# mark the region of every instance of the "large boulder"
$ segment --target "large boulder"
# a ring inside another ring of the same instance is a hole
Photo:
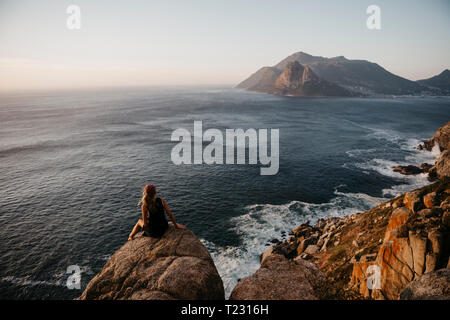
[[[446,268],[447,269],[442,269],[429,273],[423,275],[411,282],[404,288],[400,294],[400,299],[407,300],[450,300],[450,269]]]
[[[419,190],[415,190],[413,191],[407,192],[404,196],[403,202],[405,206],[406,207],[415,213],[416,212],[420,209],[422,208],[421,192]]]
[[[213,261],[208,251],[195,235],[189,230],[175,229],[170,222],[168,231],[160,239],[142,236],[142,233],[137,235],[134,240],[126,242],[120,249],[116,251],[103,268],[89,283],[79,299],[83,300],[98,299],[162,300],[175,299],[224,299],[224,287]]]
[[[406,165],[404,166],[401,165],[393,167],[393,171],[396,172],[398,172],[405,175],[414,175],[422,173],[426,171],[426,170],[416,166],[412,165]]]
[[[401,207],[393,210],[386,229],[384,241],[388,241],[394,239],[399,236],[397,235],[402,232],[402,228],[404,225],[406,223],[413,213],[411,210],[405,207]]]
[[[319,270],[315,264],[299,258],[292,260],[288,260],[284,255],[273,253],[269,253],[264,258],[259,269],[254,274],[239,281],[230,296],[230,300],[318,300],[321,296],[320,291],[326,284],[326,279],[323,273]]]
[[[423,201],[426,208],[431,208],[435,205],[437,204],[436,201],[436,192],[432,192],[423,196]]]

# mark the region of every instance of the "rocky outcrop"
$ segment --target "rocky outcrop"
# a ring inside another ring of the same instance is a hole
[[[298,61],[288,62],[281,70],[275,67],[263,67],[250,77],[238,85],[238,88],[280,95],[297,96],[354,96],[351,92],[333,83],[327,81],[317,76],[310,67],[301,65]]]
[[[403,166],[401,165],[393,167],[393,172],[398,172],[405,175],[414,175],[428,172],[433,166],[426,163],[424,163],[419,166],[411,165],[407,165]]]
[[[404,288],[400,294],[400,299],[405,300],[450,300],[450,268],[440,270],[425,274],[419,277],[415,280],[411,282]]]
[[[450,177],[450,122],[449,122],[438,129],[434,136],[418,146],[418,150],[426,150],[431,151],[435,146],[439,146],[441,153],[438,159],[434,165],[424,163],[419,166],[410,165],[393,167],[393,171],[408,175],[413,175],[423,173],[428,173],[429,180],[432,181],[446,177]]]
[[[311,295],[320,299],[399,299],[403,289],[422,276],[449,267],[450,245],[450,178],[443,178],[438,182],[404,194],[365,212],[340,218],[334,217],[319,220],[314,226],[305,223],[292,230],[290,239],[278,243],[262,255],[261,268],[253,275],[243,280],[235,288],[239,294],[250,288],[274,288],[273,294],[267,297],[262,293],[250,298],[263,299],[279,294],[279,299],[291,299],[291,296],[278,292],[277,286],[282,287],[303,271],[280,271],[273,267],[267,265],[268,258],[274,256],[283,256],[286,265],[307,261],[316,265],[325,276],[327,281],[322,285],[326,292],[314,289],[307,291]],[[298,281],[304,285],[305,280]]]
[[[308,67],[305,67],[296,61],[288,63],[274,83],[272,88],[266,92],[281,95],[302,96],[351,96],[350,92],[341,87],[320,78]]]
[[[441,153],[439,158],[434,165],[428,170],[430,178],[440,179],[446,177],[450,177],[450,121],[443,126],[438,129],[433,137],[425,141],[424,144],[419,146],[419,149],[425,149],[431,151],[435,146],[439,146]]]
[[[405,205],[392,210],[382,243],[377,249],[376,259],[370,263],[355,261],[350,285],[357,290],[364,296],[379,299],[398,299],[400,293],[410,282],[423,275],[447,266],[450,252],[450,230],[443,222],[445,212],[442,207],[450,196],[449,183],[447,179],[434,185],[404,194],[402,202],[398,205]],[[378,271],[379,283],[376,287],[368,288],[368,274],[367,269],[371,266]]]
[[[448,122],[448,123],[438,129],[433,137],[423,142],[422,148],[427,149],[425,150],[431,151],[432,149],[436,144],[439,145],[441,151],[448,150],[450,150],[450,122]]]
[[[320,298],[326,285],[326,276],[318,269],[316,265],[300,258],[289,260],[284,255],[268,252],[263,258],[261,262],[261,266],[254,274],[239,281],[230,296],[230,300],[316,300]]]
[[[158,300],[183,299],[224,299],[224,286],[208,251],[195,235],[189,230],[176,229],[169,222],[169,229],[160,239],[142,236],[142,233],[137,235],[134,240],[126,242],[120,249],[116,251],[103,268],[89,283],[79,299],[83,300],[100,299]]]

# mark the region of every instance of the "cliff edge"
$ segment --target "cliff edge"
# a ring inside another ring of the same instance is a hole
[[[141,233],[136,236],[134,240],[126,242],[121,248],[116,251],[103,268],[89,283],[83,293],[79,298],[81,300],[102,299],[151,300],[167,300],[180,299],[207,300],[211,299],[224,300],[224,287],[210,254],[197,237],[189,230],[176,229],[169,222],[169,228],[161,239],[145,237]]]

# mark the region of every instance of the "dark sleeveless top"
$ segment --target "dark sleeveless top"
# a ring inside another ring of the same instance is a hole
[[[165,232],[168,228],[168,223],[165,217],[165,212],[163,204],[161,198],[155,198],[155,206],[152,210],[148,210],[149,217],[148,222],[148,226],[144,230],[146,235],[152,237],[161,237]]]

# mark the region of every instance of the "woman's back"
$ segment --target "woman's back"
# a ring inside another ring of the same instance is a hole
[[[147,230],[145,230],[148,235],[152,237],[161,237],[167,229],[168,225],[167,221],[165,217],[164,207],[161,198],[157,197],[154,201],[154,205],[148,205],[148,214],[149,218],[148,223]]]

